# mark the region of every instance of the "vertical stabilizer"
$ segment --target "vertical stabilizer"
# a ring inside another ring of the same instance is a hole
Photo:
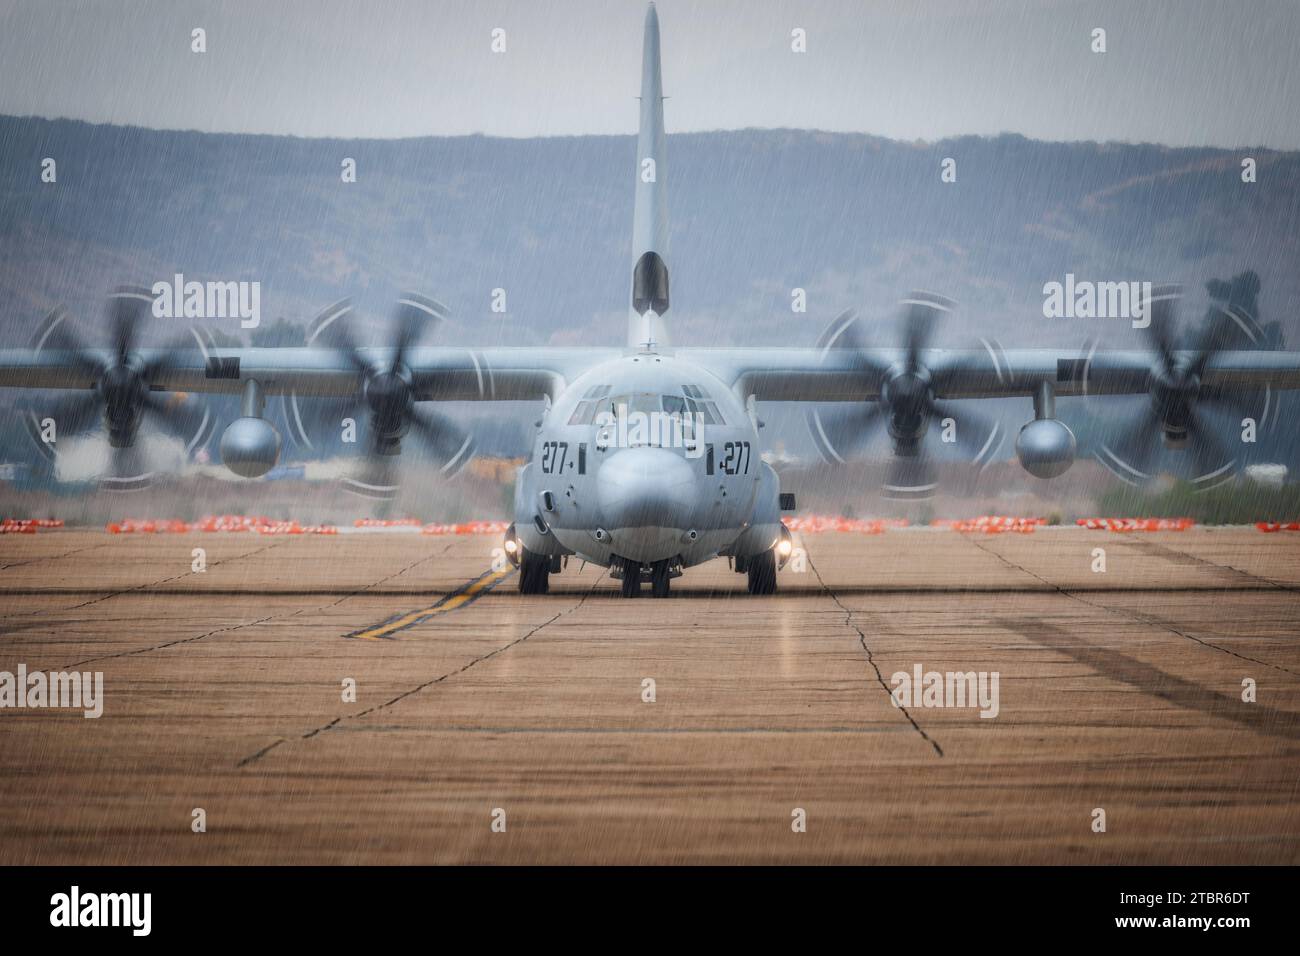
[[[631,295],[627,345],[640,348],[653,348],[669,343],[664,315],[669,307],[669,277],[667,264],[668,226],[666,190],[666,158],[660,54],[659,22],[655,6],[650,3],[645,19],[636,174]]]

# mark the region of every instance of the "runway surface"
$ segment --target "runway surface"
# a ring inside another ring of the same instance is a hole
[[[72,710],[0,709],[0,863],[1094,863],[1300,863],[1300,534],[1213,530],[1127,535],[1068,528],[1025,535],[911,531],[807,536],[807,571],[782,571],[778,596],[753,599],[723,561],[687,571],[669,600],[624,600],[601,570],[572,563],[546,596],[521,597],[514,576],[490,573],[492,538],[382,534],[318,537],[200,534],[113,537],[97,530],[0,537],[0,670],[104,672],[104,716],[91,720]],[[891,675],[923,671],[999,673],[998,716],[969,707],[893,706]],[[207,571],[191,572],[194,547],[206,548]],[[194,809],[206,811],[206,833],[191,832]],[[1093,572],[1094,548],[1106,549],[1106,572]],[[356,702],[342,699],[345,679],[356,680]],[[795,810],[806,812],[806,832],[794,832]],[[1242,701],[1245,680],[1255,682],[1256,701]]]

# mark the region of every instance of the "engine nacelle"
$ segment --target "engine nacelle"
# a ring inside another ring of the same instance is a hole
[[[223,463],[235,474],[245,478],[256,478],[266,474],[277,463],[281,445],[281,437],[271,423],[261,417],[242,417],[232,422],[224,431],[220,443],[220,451]]]
[[[1069,469],[1075,458],[1077,443],[1072,431],[1061,421],[1051,418],[1032,420],[1022,427],[1016,440],[1016,452],[1022,467],[1033,476],[1044,479],[1059,477]]]

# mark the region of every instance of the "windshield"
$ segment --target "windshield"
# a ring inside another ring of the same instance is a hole
[[[661,394],[645,391],[610,394],[610,386],[599,386],[588,390],[575,408],[569,420],[569,425],[592,425],[602,412],[615,419],[621,414],[640,413],[644,414],[661,413],[679,417],[687,414],[706,425],[724,424],[723,419],[715,403],[697,386],[686,385],[682,394]]]

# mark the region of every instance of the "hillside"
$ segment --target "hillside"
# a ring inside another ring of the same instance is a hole
[[[150,130],[0,116],[0,342],[23,345],[40,316],[61,301],[90,325],[102,321],[102,294],[113,285],[172,277],[260,281],[264,326],[282,318],[301,325],[327,303],[350,294],[367,316],[382,317],[396,292],[409,286],[443,299],[456,313],[440,342],[481,344],[619,344],[625,325],[634,143],[631,136],[520,140],[470,137],[351,141]],[[672,225],[673,329],[676,344],[811,345],[830,318],[850,305],[879,321],[879,344],[894,343],[893,302],[916,286],[948,294],[961,304],[936,344],[966,345],[984,335],[1012,345],[1133,346],[1140,341],[1125,321],[1044,319],[1042,285],[1065,277],[1181,281],[1191,291],[1183,319],[1197,321],[1207,304],[1203,285],[1253,269],[1261,281],[1256,308],[1273,344],[1300,334],[1300,154],[1257,151],[1258,183],[1242,184],[1239,153],[1142,145],[1043,143],[1012,135],[920,144],[856,135],[787,130],[745,130],[670,136],[668,180]],[[792,452],[807,452],[800,417],[775,409],[772,420]],[[526,413],[515,410],[499,451],[509,454],[523,437]],[[808,290],[808,313],[791,313],[790,289]],[[58,183],[39,181],[43,157],[58,161]],[[1062,414],[1084,428],[1096,410],[1065,407]],[[942,158],[957,159],[957,183],[939,181]],[[342,158],[357,160],[357,183],[340,182]],[[506,289],[507,313],[491,312],[492,289]],[[1028,417],[1018,403],[1003,412],[1009,425]],[[249,336],[230,319],[221,331],[246,342]],[[1292,455],[1293,434],[1270,457]]]

